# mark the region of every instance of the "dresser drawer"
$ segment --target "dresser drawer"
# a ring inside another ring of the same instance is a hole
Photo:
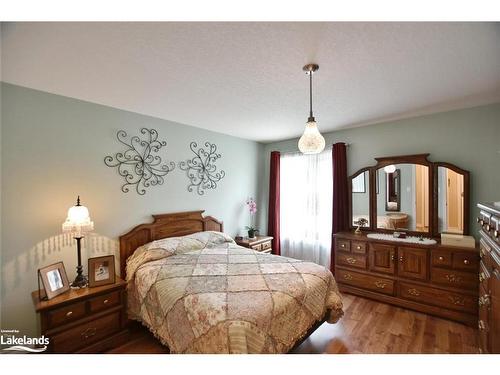
[[[116,291],[114,292],[95,297],[89,300],[90,312],[93,313],[112,307],[118,305],[120,302],[120,291]]]
[[[364,254],[366,253],[366,249],[367,247],[366,242],[362,241],[352,241],[351,244],[351,249],[353,253],[357,253]]]
[[[260,244],[254,244],[256,245],[252,245],[251,248],[252,249],[257,251],[261,251],[262,247],[262,245]]]
[[[342,250],[340,251],[350,252],[350,241],[348,240],[340,239],[336,239],[336,250]]]
[[[432,254],[432,266],[435,267],[448,267],[448,268],[452,266],[452,253],[448,251],[433,251]]]
[[[400,282],[399,284],[398,293],[400,297],[406,299],[427,304],[431,304],[437,306],[455,310],[466,311],[473,313],[477,310],[477,297],[455,293],[434,288],[411,284],[410,283]]]
[[[86,323],[82,324],[51,337],[52,350],[57,353],[71,353],[111,335],[120,329],[120,312],[116,312]]]
[[[272,246],[272,242],[270,241],[268,241],[261,244],[261,251],[265,252],[269,252],[270,251]]]
[[[475,254],[468,252],[467,253],[463,252],[453,252],[453,268],[462,270],[475,271],[477,272],[478,268],[478,258]]]
[[[459,271],[452,270],[448,270],[433,268],[432,271],[431,281],[435,283],[441,284],[446,286],[459,288],[464,287],[476,290],[478,281],[477,280],[477,274]]]
[[[367,289],[386,294],[390,295],[394,295],[394,281],[392,280],[376,276],[368,275],[363,274],[351,271],[336,269],[336,278],[338,282],[351,285],[360,288]]]
[[[47,313],[48,323],[48,327],[52,328],[66,324],[81,318],[86,315],[85,301],[74,303],[69,305],[52,310]]]
[[[347,254],[340,252],[337,255],[337,264],[346,266],[359,268],[364,269],[366,269],[366,258],[364,255],[352,254]]]

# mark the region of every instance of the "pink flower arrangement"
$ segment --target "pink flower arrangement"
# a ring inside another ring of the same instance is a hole
[[[251,197],[247,199],[246,203],[248,207],[250,214],[250,215],[254,215],[257,211],[257,206],[255,200]]]

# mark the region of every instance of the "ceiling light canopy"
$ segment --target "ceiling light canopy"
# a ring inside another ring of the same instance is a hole
[[[317,124],[313,115],[312,104],[312,79],[313,73],[317,71],[320,67],[316,64],[309,64],[303,67],[303,69],[309,76],[310,94],[310,111],[308,120],[303,134],[299,140],[298,145],[299,150],[304,154],[315,154],[319,153],[324,150],[325,146],[325,139],[320,133],[318,129]]]

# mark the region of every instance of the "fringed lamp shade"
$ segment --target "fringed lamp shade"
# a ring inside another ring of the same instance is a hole
[[[65,221],[62,225],[62,231],[68,233],[72,233],[76,237],[82,237],[84,233],[94,230],[94,224],[90,218],[88,209],[84,206],[80,205],[79,197],[76,204],[78,205],[73,206],[68,210],[67,217]]]

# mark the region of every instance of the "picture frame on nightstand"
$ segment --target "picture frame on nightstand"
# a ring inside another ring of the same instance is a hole
[[[116,283],[115,282],[116,277],[115,272],[115,259],[114,255],[107,255],[88,259],[88,284],[89,288],[105,285]]]
[[[63,262],[58,262],[51,265],[38,269],[37,273],[38,277],[38,282],[39,298],[42,300],[48,300],[68,291],[70,289],[70,285],[65,269]]]

